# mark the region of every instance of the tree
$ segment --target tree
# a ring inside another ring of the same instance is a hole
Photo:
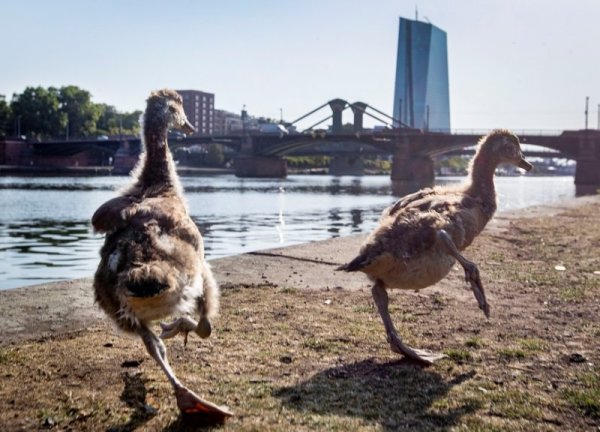
[[[65,114],[59,110],[59,92],[55,87],[44,88],[39,86],[37,87],[28,87],[20,94],[14,94],[10,105],[14,118],[19,120],[21,134],[40,139],[59,137],[65,130],[67,120]]]
[[[12,113],[9,104],[7,103],[4,95],[0,95],[0,137],[7,136],[11,127]]]
[[[97,104],[100,114],[96,124],[96,130],[98,134],[105,135],[112,135],[115,130],[116,130],[118,134],[119,123],[118,112],[114,106],[101,103],[102,104]]]
[[[123,134],[138,135],[140,131],[140,119],[143,112],[139,110],[131,112],[126,112],[122,114],[122,122]]]
[[[224,161],[224,155],[223,150],[221,144],[214,143],[210,143],[208,146],[205,161],[208,166],[219,167],[223,165]]]
[[[86,137],[96,134],[96,123],[100,117],[101,111],[99,106],[91,101],[91,93],[76,86],[71,85],[60,88],[59,93],[60,111],[65,114],[67,121],[67,127],[64,134],[68,137]]]
[[[114,106],[105,104],[97,104],[100,111],[100,115],[96,125],[97,133],[107,135],[138,135],[140,127],[139,124],[139,119],[141,115],[141,111],[119,113]]]

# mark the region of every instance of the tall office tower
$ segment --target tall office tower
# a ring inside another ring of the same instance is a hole
[[[182,97],[184,110],[189,121],[196,129],[196,135],[206,135],[213,134],[214,124],[214,94],[195,90],[176,90]]]
[[[400,120],[401,124],[395,125],[440,131],[450,131],[449,89],[446,33],[432,24],[400,18],[394,100],[394,118]]]

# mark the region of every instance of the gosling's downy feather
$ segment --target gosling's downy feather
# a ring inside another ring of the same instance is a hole
[[[120,195],[104,203],[92,216],[92,225],[96,231],[106,233],[105,243],[101,251],[101,261],[96,273],[94,282],[96,301],[123,330],[134,331],[141,323],[162,318],[175,313],[190,314],[198,309],[198,300],[206,296],[206,288],[217,291],[208,294],[212,301],[205,311],[207,316],[214,316],[218,306],[218,289],[209,267],[204,261],[203,240],[198,228],[189,216],[179,181],[167,142],[167,131],[171,121],[178,121],[178,109],[182,110],[180,96],[171,90],[161,90],[150,95],[143,123],[143,135],[144,151],[137,166],[132,173],[133,179],[131,185],[120,191]]]
[[[492,217],[496,209],[496,197],[493,182],[493,173],[500,162],[515,162],[522,159],[517,138],[510,132],[497,129],[480,141],[477,152],[470,165],[470,177],[466,183],[459,186],[426,188],[402,198],[382,212],[378,227],[370,234],[353,260],[338,269],[346,271],[362,271],[373,279],[380,279],[390,288],[418,289],[428,286],[444,277],[455,262],[438,243],[437,233],[441,230],[447,231],[458,250],[463,250],[470,245]]]

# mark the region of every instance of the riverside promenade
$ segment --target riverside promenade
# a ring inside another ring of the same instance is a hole
[[[237,413],[222,430],[424,430],[597,430],[600,426],[600,221],[600,196],[590,196],[498,214],[464,255],[478,264],[491,308],[491,319],[485,319],[465,282],[462,270],[456,267],[442,282],[419,292],[390,291],[390,309],[401,335],[413,346],[446,354],[446,358],[426,369],[402,360],[390,350],[365,275],[334,272],[335,267],[354,257],[365,236],[355,236],[229,257],[210,261],[222,288],[221,313],[215,323],[214,333],[207,341],[191,336],[187,348],[179,338],[168,341],[173,366],[193,389]],[[0,424],[7,430],[130,430],[166,431],[197,430],[191,419],[179,415],[164,375],[147,356],[140,341],[116,331],[94,304],[90,278],[0,291],[0,361],[3,384],[0,389]]]

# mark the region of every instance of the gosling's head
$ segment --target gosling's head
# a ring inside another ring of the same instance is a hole
[[[506,163],[514,165],[529,172],[533,167],[524,157],[521,148],[519,140],[517,136],[509,130],[501,129],[495,129],[486,136],[481,139],[478,149],[480,151],[484,151],[493,156],[498,163]]]
[[[189,134],[195,132],[195,128],[188,120],[183,108],[183,102],[181,97],[176,91],[169,89],[162,89],[151,93],[147,100],[147,105],[145,115],[145,123],[153,123],[169,129],[177,129]]]

